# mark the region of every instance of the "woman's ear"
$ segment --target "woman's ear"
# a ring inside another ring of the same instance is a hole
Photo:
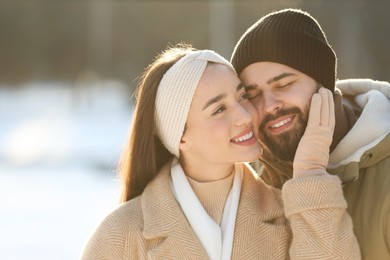
[[[184,151],[185,151],[189,150],[191,146],[189,140],[188,142],[186,134],[183,134],[182,138],[181,138],[179,146],[179,150]]]

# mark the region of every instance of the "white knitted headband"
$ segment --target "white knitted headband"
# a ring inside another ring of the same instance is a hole
[[[200,80],[206,68],[208,62],[213,62],[222,64],[228,66],[235,74],[235,71],[231,64],[224,58],[218,54],[210,50],[192,51],[176,62],[164,75],[160,83],[157,91],[155,116],[156,132],[164,145],[172,154],[179,158],[179,144],[184,130],[193,96]]]

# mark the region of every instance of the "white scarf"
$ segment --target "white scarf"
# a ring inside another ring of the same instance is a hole
[[[227,260],[231,258],[235,223],[240,196],[243,170],[241,164],[235,165],[235,173],[232,187],[225,204],[222,220],[220,226],[210,217],[201,204],[189,183],[180,164],[175,159],[171,166],[172,189],[175,197],[180,205],[192,228],[209,256],[211,260]]]

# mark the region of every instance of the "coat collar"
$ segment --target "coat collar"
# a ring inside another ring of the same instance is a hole
[[[146,240],[159,239],[163,240],[155,247],[150,249],[148,255],[150,258],[157,259],[162,256],[169,258],[182,259],[186,256],[191,256],[195,259],[207,259],[208,257],[200,242],[193,231],[179,205],[176,201],[172,192],[170,181],[170,162],[163,167],[158,175],[147,187],[142,195],[141,204],[144,220],[144,228],[143,235]],[[261,223],[273,223],[283,218],[283,209],[281,202],[280,190],[274,189],[265,185],[250,168],[250,166],[245,166],[244,171],[240,202],[237,214],[234,236],[234,240],[238,239],[243,247],[233,246],[232,256],[236,255],[243,250],[256,250],[256,241],[264,230]]]
[[[161,169],[158,175],[146,188],[142,196],[141,203],[144,221],[144,228],[143,235],[146,240],[159,239],[163,241],[155,247],[150,249],[148,256],[152,259],[158,259],[162,256],[166,258],[181,259],[185,256],[191,255],[195,259],[208,259],[207,255],[195,234],[193,232],[179,205],[173,195],[170,182],[170,173],[171,161]]]

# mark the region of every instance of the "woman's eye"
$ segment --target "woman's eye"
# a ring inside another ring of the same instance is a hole
[[[212,115],[216,115],[221,113],[226,110],[225,106],[220,106],[222,107],[218,107],[212,114]]]
[[[247,100],[249,100],[251,96],[250,95],[249,93],[245,92],[240,96],[240,101]]]

